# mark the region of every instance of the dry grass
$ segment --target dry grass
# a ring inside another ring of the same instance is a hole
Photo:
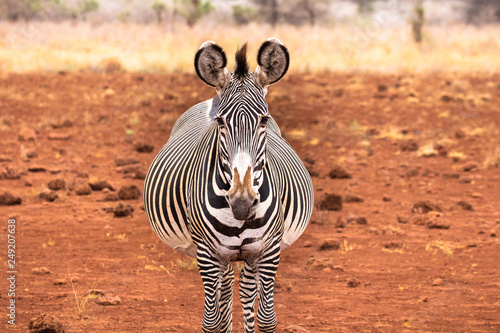
[[[260,44],[270,36],[275,36],[282,40],[289,49],[292,55],[291,72],[370,71],[393,72],[405,71],[414,72],[468,72],[497,73],[500,69],[498,58],[500,54],[500,27],[490,26],[481,28],[463,25],[427,27],[424,41],[420,47],[412,42],[410,26],[399,27],[374,25],[369,29],[370,22],[357,25],[337,25],[330,27],[297,27],[284,25],[275,28],[265,25],[252,24],[244,27],[228,27],[224,25],[199,25],[192,29],[179,25],[173,28],[154,25],[116,24],[103,24],[95,27],[88,23],[64,23],[36,22],[32,24],[0,22],[0,71],[13,72],[57,71],[61,70],[74,71],[79,70],[105,72],[129,71],[138,72],[194,72],[192,62],[197,49],[205,40],[213,40],[223,46],[228,55],[230,68],[232,68],[234,50],[245,41],[249,42],[251,69],[256,66],[255,55]]]

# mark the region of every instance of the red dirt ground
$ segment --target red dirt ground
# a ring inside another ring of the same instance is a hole
[[[341,211],[316,211],[303,236],[281,256],[275,299],[280,332],[348,332],[500,332],[500,190],[500,172],[493,165],[499,162],[500,77],[445,75],[292,74],[271,88],[267,98],[270,110],[287,138],[312,172],[317,203],[325,193],[360,195],[364,202],[344,203]],[[109,75],[60,73],[40,75],[0,75],[0,108],[1,166],[0,193],[7,191],[22,198],[22,205],[0,206],[3,271],[7,271],[7,218],[17,219],[17,327],[10,327],[2,314],[2,331],[27,331],[29,320],[45,312],[57,316],[67,332],[199,332],[203,308],[203,288],[198,272],[186,266],[191,260],[167,247],[154,234],[141,207],[141,199],[120,200],[134,208],[133,217],[113,217],[112,209],[117,203],[102,200],[113,191],[92,191],[90,195],[77,196],[74,189],[94,176],[107,181],[117,193],[122,186],[135,184],[142,191],[141,175],[168,138],[171,127],[180,114],[199,101],[213,97],[214,92],[193,75],[154,75],[132,74]],[[75,292],[81,298],[92,288],[121,298],[121,304],[104,306],[91,297],[80,320],[76,310]],[[50,180],[64,178],[67,188],[58,191],[57,200],[50,202],[38,198]],[[402,150],[402,145],[411,138],[421,147],[437,148],[439,155],[419,158],[419,151]],[[426,199],[441,207],[442,213],[412,213],[413,204]],[[234,332],[243,332],[241,306],[236,296],[234,304]],[[353,175],[351,179],[332,179],[327,175],[337,164]],[[336,222],[353,216],[365,217],[368,224],[348,223],[342,229]],[[311,258],[331,260],[314,272],[305,268]],[[0,292],[1,309],[6,312],[8,285],[3,277]],[[136,141],[154,145],[151,153],[139,153],[134,149]],[[137,158],[137,165],[117,167],[117,158]],[[473,212],[454,206],[460,199],[472,204]],[[25,126],[37,132],[34,140],[20,140],[19,134],[31,137]],[[51,274],[34,275],[32,269],[46,267]],[[429,228],[427,224],[431,220],[450,229]],[[326,238],[334,249],[319,250]],[[27,169],[38,166],[46,171],[32,172]],[[66,279],[66,283],[54,285],[56,279]],[[77,278],[73,285],[68,280]]]

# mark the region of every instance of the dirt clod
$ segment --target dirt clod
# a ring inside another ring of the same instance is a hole
[[[473,171],[477,171],[478,166],[477,162],[469,162],[463,166],[463,171],[468,172]]]
[[[335,223],[335,225],[334,223],[335,228],[345,228],[347,226],[347,222],[345,218],[341,217],[338,217],[338,218]]]
[[[332,250],[336,250],[340,249],[340,242],[336,239],[323,239],[320,244],[319,249],[321,251]]]
[[[31,270],[31,274],[36,275],[46,275],[51,274],[50,270],[46,267],[40,267],[38,268],[34,268]]]
[[[139,198],[141,194],[141,193],[137,186],[135,185],[131,185],[127,186],[122,186],[118,192],[118,198],[122,200],[134,200]]]
[[[118,158],[116,159],[115,160],[115,165],[119,167],[128,165],[137,164],[140,162],[138,159],[132,158]]]
[[[65,332],[62,324],[59,319],[52,315],[48,314],[43,314],[39,316],[31,319],[29,323],[28,329],[30,333],[63,333]]]
[[[48,134],[48,139],[51,140],[62,140],[60,141],[68,140],[71,138],[71,134],[67,133],[52,132]]]
[[[342,197],[338,195],[326,193],[323,196],[320,200],[318,204],[318,210],[338,211],[342,210]]]
[[[51,202],[55,201],[59,196],[58,195],[56,192],[48,189],[47,189],[39,193],[39,198],[46,201]]]
[[[61,178],[57,178],[50,181],[47,185],[48,188],[55,191],[59,190],[64,189],[66,185],[65,180]]]
[[[310,331],[298,325],[293,325],[285,328],[284,331],[286,333],[309,333]]]
[[[109,306],[118,305],[122,303],[122,301],[120,297],[118,296],[99,296],[97,302],[97,304],[105,306]]]
[[[403,151],[409,151],[411,152],[416,151],[419,149],[419,145],[417,141],[413,139],[408,139],[410,140],[402,141],[400,144],[400,150]]]
[[[21,172],[15,168],[7,166],[3,172],[1,173],[0,174],[0,179],[20,179],[21,177]]]
[[[343,202],[346,203],[360,203],[364,202],[364,199],[362,197],[352,194],[348,194],[344,197]]]
[[[304,268],[308,271],[320,271],[324,270],[328,268],[332,269],[334,267],[332,261],[332,259],[326,258],[324,259],[313,258],[309,259]]]
[[[414,204],[412,211],[414,213],[424,214],[429,212],[431,211],[435,211],[442,212],[442,210],[439,205],[439,204],[434,201],[428,200],[423,200],[425,201],[420,201]]]
[[[22,199],[19,197],[14,196],[14,195],[9,192],[4,192],[0,194],[0,206],[15,205],[19,205],[22,203]]]
[[[361,283],[361,281],[354,277],[353,277],[347,280],[347,286],[353,288],[354,288],[358,287]]]
[[[34,129],[25,127],[20,130],[18,134],[18,140],[21,141],[32,141],[36,140],[36,133]]]
[[[54,285],[63,285],[67,284],[67,280],[65,278],[61,278],[59,279],[55,279],[53,282]]]
[[[113,208],[113,212],[115,217],[121,217],[132,216],[134,209],[133,207],[127,204],[124,204],[120,202],[121,203],[117,203]]]
[[[86,183],[81,183],[75,187],[75,194],[81,196],[85,195],[89,195],[91,192],[91,187]]]
[[[332,179],[348,179],[352,178],[352,175],[342,167],[338,165],[337,165],[333,167],[328,174],[328,176]]]
[[[134,144],[134,148],[137,152],[142,153],[149,153],[153,151],[154,147],[153,145],[148,143],[142,142],[135,142]]]
[[[441,278],[436,278],[434,281],[433,279],[432,286],[441,286],[445,283],[444,282]]]
[[[474,209],[472,205],[468,202],[464,200],[460,200],[450,207],[450,211],[457,210],[474,211]]]
[[[90,187],[93,191],[101,191],[105,189],[106,188],[112,191],[114,191],[114,188],[105,180],[100,179],[95,177],[93,177],[89,179],[88,183]]]
[[[89,289],[86,294],[87,295],[98,295],[103,296],[105,295],[105,291],[101,289]]]

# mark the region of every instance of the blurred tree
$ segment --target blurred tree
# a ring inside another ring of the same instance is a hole
[[[160,1],[156,1],[152,4],[152,8],[155,13],[158,25],[162,23],[163,15],[167,8],[165,4],[166,3],[164,3]]]
[[[199,20],[202,17],[206,15],[215,9],[209,0],[204,1],[202,0],[181,0],[179,4],[176,8],[175,12],[185,18],[187,23],[189,27],[193,27]]]
[[[244,25],[257,18],[256,13],[253,7],[246,5],[236,5],[232,7],[233,14],[233,18],[236,24],[239,25]]]
[[[468,23],[479,24],[485,24],[492,23],[500,21],[500,0],[469,0],[466,11],[466,19]]]
[[[361,14],[367,14],[373,12],[373,3],[377,0],[355,0],[358,6],[358,12]]]
[[[423,32],[422,34],[423,27],[425,20],[425,11],[423,5],[422,0],[418,0],[413,10],[412,27],[414,41],[417,43],[421,43],[423,38]]]
[[[280,15],[280,4],[278,0],[252,0],[255,4],[259,6],[259,14],[269,23],[274,27],[277,25]]]
[[[331,1],[332,0],[297,0],[290,3],[289,9],[285,11],[284,16],[287,22],[298,25],[306,23],[306,24],[315,25],[319,19],[325,17],[328,13],[327,8]]]
[[[87,17],[87,14],[97,11],[99,8],[99,2],[96,0],[83,0],[80,6],[79,12],[79,16],[85,21]]]

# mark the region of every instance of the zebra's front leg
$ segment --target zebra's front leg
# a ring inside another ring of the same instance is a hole
[[[223,275],[227,267],[227,263],[222,263],[218,260],[216,258],[207,247],[198,246],[197,255],[197,261],[200,274],[203,282],[205,294],[205,304],[202,325],[202,329],[204,333],[217,333],[221,332],[221,327],[223,322],[220,304],[221,302],[221,291]]]
[[[220,303],[221,315],[222,319],[221,332],[224,333],[232,333],[232,314],[233,294],[234,276],[234,272],[230,263],[226,269],[223,276],[222,281]]]
[[[257,287],[259,295],[259,303],[257,317],[258,326],[261,333],[275,333],[277,329],[277,320],[274,307],[273,291],[275,279],[279,263],[280,255],[280,244],[276,241],[264,254],[262,259],[256,264]]]
[[[255,302],[257,294],[257,288],[256,283],[255,274],[251,266],[248,262],[245,262],[244,267],[241,273],[240,278],[239,291],[241,303],[243,308],[244,322],[245,333],[255,333],[255,318],[254,314],[255,308]]]

